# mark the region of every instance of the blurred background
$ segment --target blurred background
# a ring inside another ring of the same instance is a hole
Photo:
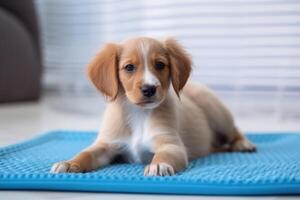
[[[238,125],[244,131],[296,131],[300,129],[300,1],[295,0],[150,0],[36,0],[0,0],[0,145],[6,145],[52,129],[82,129],[97,130],[104,107],[104,101],[87,79],[85,72],[87,64],[105,42],[113,41],[117,42],[130,37],[139,36],[161,37],[172,36],[177,38],[193,57],[194,66],[192,79],[203,83],[214,89],[234,114]]]

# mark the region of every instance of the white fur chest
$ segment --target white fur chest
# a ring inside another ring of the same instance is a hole
[[[129,110],[128,111],[128,121],[131,131],[131,136],[128,138],[126,146],[127,146],[127,150],[130,155],[130,160],[133,162],[140,163],[144,163],[149,161],[149,156],[151,156],[151,143],[149,131],[149,119],[151,114],[151,110],[141,110],[138,108],[133,108]]]

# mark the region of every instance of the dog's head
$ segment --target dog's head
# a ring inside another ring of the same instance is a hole
[[[89,77],[98,90],[110,101],[115,100],[119,94],[124,93],[128,100],[132,103],[145,108],[155,108],[165,99],[171,82],[177,95],[179,95],[179,91],[183,88],[189,76],[191,69],[191,61],[189,57],[182,47],[172,38],[167,39],[162,42],[151,38],[140,37],[128,40],[119,44],[110,43],[105,45],[104,47],[89,65],[88,72]]]

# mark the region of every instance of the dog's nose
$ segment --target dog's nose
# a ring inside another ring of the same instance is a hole
[[[152,85],[144,85],[141,87],[141,91],[143,95],[143,96],[147,97],[151,97],[155,95],[156,91],[156,86]]]

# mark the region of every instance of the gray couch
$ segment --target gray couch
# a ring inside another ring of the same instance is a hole
[[[35,100],[39,98],[40,94],[40,84],[42,67],[41,62],[41,57],[39,39],[39,33],[36,15],[33,1],[29,0],[1,0],[0,3],[0,102],[7,102],[29,100]]]

